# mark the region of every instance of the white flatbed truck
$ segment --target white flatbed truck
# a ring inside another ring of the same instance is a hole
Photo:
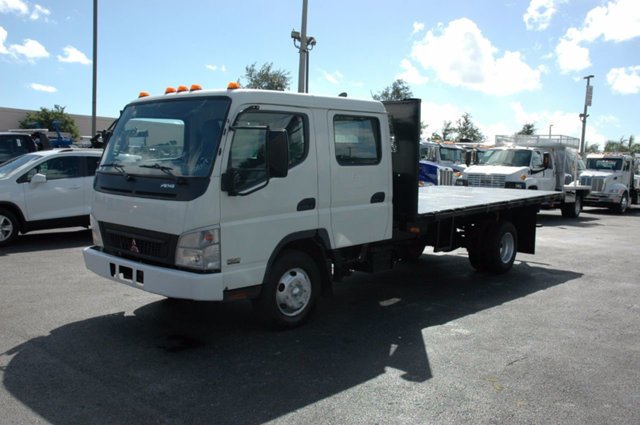
[[[473,268],[498,274],[510,270],[517,252],[535,253],[536,215],[542,203],[558,200],[563,194],[540,191],[520,191],[451,186],[417,187],[420,132],[420,101],[379,102],[270,91],[230,89],[203,91],[139,98],[125,107],[111,137],[96,175],[91,220],[94,244],[83,251],[86,266],[98,275],[142,290],[172,298],[218,301],[251,299],[266,321],[280,327],[294,327],[306,321],[320,293],[330,291],[332,284],[353,271],[374,272],[391,269],[396,262],[418,258],[427,245],[444,252],[466,247]]]

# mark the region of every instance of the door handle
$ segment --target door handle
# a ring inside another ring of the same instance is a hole
[[[297,207],[297,211],[304,211],[311,210],[315,209],[316,205],[316,199],[314,198],[305,198],[298,203]]]
[[[373,194],[370,200],[370,203],[380,203],[384,202],[385,198],[385,193],[383,192],[377,192]]]

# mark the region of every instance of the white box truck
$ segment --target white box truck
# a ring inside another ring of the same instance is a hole
[[[514,191],[450,186],[417,187],[420,132],[420,100],[387,103],[272,91],[228,89],[139,98],[125,107],[112,134],[97,173],[91,219],[94,245],[83,250],[86,266],[98,275],[142,290],[172,298],[221,301],[251,299],[266,321],[281,327],[296,327],[308,317],[320,293],[353,271],[375,272],[392,268],[395,262],[419,257],[427,245],[440,252],[466,247],[473,268],[498,273],[509,271],[518,252],[535,253],[536,214],[542,203],[555,201],[560,195],[553,192]]]
[[[590,192],[590,187],[579,184],[578,176],[584,169],[584,163],[578,154],[579,140],[568,136],[553,136],[549,137],[532,135],[498,136],[496,138],[496,146],[484,164],[471,166],[465,169],[457,184],[467,186],[556,191],[564,195],[561,199],[545,205],[548,208],[561,207],[563,217],[577,218],[581,212],[584,197]]]

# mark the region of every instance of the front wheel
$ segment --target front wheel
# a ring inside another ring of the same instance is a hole
[[[0,246],[4,246],[8,245],[13,242],[18,235],[19,231],[19,225],[18,221],[13,213],[9,211],[4,209],[0,209]]]
[[[620,202],[616,205],[613,207],[613,211],[618,214],[623,214],[627,211],[629,204],[629,197],[627,192],[625,192],[621,198]]]
[[[260,296],[254,303],[259,313],[266,322],[279,328],[292,328],[300,325],[306,321],[314,308],[320,288],[320,274],[316,264],[311,257],[300,251],[287,250],[283,252],[274,264],[267,280],[262,289]]]

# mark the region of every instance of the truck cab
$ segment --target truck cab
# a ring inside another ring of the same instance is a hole
[[[586,169],[580,174],[580,183],[591,187],[591,193],[584,200],[585,205],[607,207],[620,214],[625,213],[630,204],[638,204],[638,187],[634,174],[637,166],[636,160],[632,155],[624,153],[603,153],[599,154],[587,154]]]
[[[438,185],[454,185],[457,178],[461,178],[462,172],[466,167],[465,160],[465,150],[461,147],[451,143],[421,142],[420,147],[419,176],[419,184],[423,186]]]
[[[465,169],[462,174],[462,185],[486,187],[494,187],[523,189],[556,190],[556,182],[555,165],[552,157],[541,149],[515,146],[509,147],[495,148],[484,164],[471,166]]]

